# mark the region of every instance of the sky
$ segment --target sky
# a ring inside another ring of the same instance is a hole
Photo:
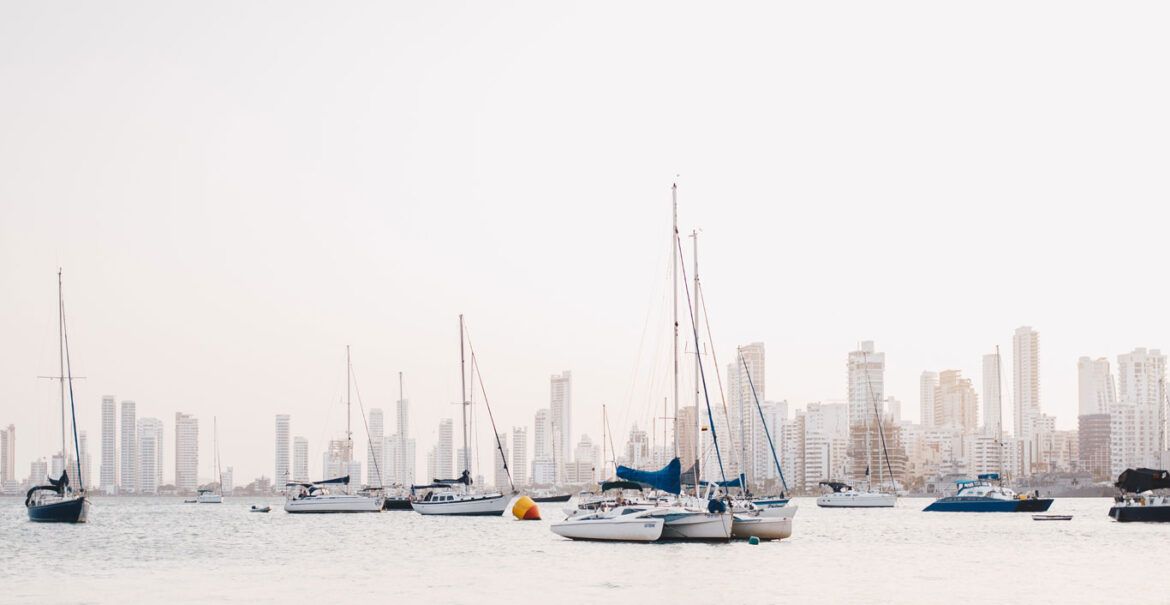
[[[1028,324],[1040,333],[1041,406],[1063,428],[1075,428],[1077,357],[1115,356],[1138,347],[1170,347],[1170,326],[1164,321],[1170,80],[1165,77],[1167,5],[1158,2],[818,3],[348,3],[328,6],[302,2],[1,2],[0,6],[0,423],[17,425],[17,476],[26,476],[29,460],[55,452],[59,423],[56,387],[43,379],[57,368],[56,270],[63,267],[79,418],[97,467],[101,395],[137,401],[138,415],[165,421],[167,480],[173,477],[174,413],[194,413],[201,421],[201,476],[210,476],[211,418],[218,420],[221,456],[241,484],[273,471],[274,414],[292,414],[292,433],[308,437],[314,473],[326,441],[344,432],[345,346],[350,344],[362,407],[392,410],[403,371],[421,473],[440,418],[455,416],[459,399],[458,316],[464,313],[498,427],[527,426],[549,397],[549,374],[573,371],[574,433],[600,438],[603,403],[620,445],[631,422],[650,423],[668,389],[671,184],[677,183],[681,230],[700,229],[700,271],[718,366],[733,361],[736,344],[767,343],[767,399],[805,403],[846,397],[845,355],[865,339],[887,354],[886,392],[903,401],[903,415],[916,420],[920,372],[959,368],[979,386],[982,355],[1002,347],[1007,377],[1012,330]]]

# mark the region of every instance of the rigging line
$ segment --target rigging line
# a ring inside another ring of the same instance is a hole
[[[739,357],[743,366],[761,421],[770,449],[784,489],[785,496],[788,488],[783,473],[766,420],[762,411],[757,393],[749,370],[744,357],[740,352]]]
[[[75,454],[77,461],[77,469],[79,489],[83,494],[85,490],[77,429],[76,410],[73,388],[68,333],[65,318],[65,308],[62,294],[61,299],[61,322],[64,345],[71,413],[72,417]],[[63,466],[67,468],[67,453],[62,451]],[[59,268],[59,283],[61,273]]]
[[[466,330],[468,345],[471,355],[473,376],[475,381],[479,384],[481,392],[484,398],[484,402],[487,409],[498,451],[500,455],[505,472],[511,486],[513,494],[518,493],[508,464],[494,419],[483,382],[482,377],[482,371],[479,371],[477,359],[471,339],[469,330]]]
[[[356,373],[350,363],[348,371],[350,376],[349,377],[353,384],[355,393],[359,402],[359,409],[362,414],[363,424],[367,437],[368,451],[373,448],[374,443],[370,433],[358,384],[356,377]],[[367,456],[374,461],[375,469],[380,483],[382,483],[382,474],[377,460],[378,456]],[[346,471],[347,475],[349,471],[347,467]]]
[[[613,464],[616,472],[617,463],[616,460],[616,449],[613,442],[613,433],[610,426],[606,408],[603,403],[603,418],[608,436],[610,447],[611,461]]]
[[[876,399],[873,395],[872,383],[870,375],[867,353],[862,351],[868,393],[872,404],[877,422],[880,441],[882,447],[887,469],[890,476],[891,486],[896,495],[897,490],[892,469],[890,463],[882,426],[882,420],[879,411]]]
[[[702,282],[700,281],[696,293],[696,297],[699,302],[702,309],[708,335],[708,341],[711,347],[713,362],[717,379],[717,384],[722,402],[723,411],[729,430],[728,430],[731,448],[732,453],[740,466],[741,472],[744,467],[743,461],[739,457],[739,451],[736,447],[734,433],[731,429],[732,426],[729,409],[721,380],[721,373],[720,373],[716,350],[710,328],[710,322],[705,301]],[[746,435],[740,438],[746,440]],[[698,343],[695,348],[698,350]],[[745,480],[745,490],[746,488],[746,478]]]
[[[702,380],[704,397],[706,402],[709,420],[711,427],[711,434],[719,466],[722,482],[727,480],[718,443],[717,434],[715,430],[708,389],[702,362],[698,356],[699,373]],[[691,319],[692,329],[696,342],[698,341],[698,333],[694,311],[691,304],[690,286],[687,282],[685,265],[681,265],[681,269],[683,276],[684,291],[686,292],[688,309]],[[681,239],[676,230],[675,239],[681,257],[682,255]],[[700,444],[696,444],[697,449]]]

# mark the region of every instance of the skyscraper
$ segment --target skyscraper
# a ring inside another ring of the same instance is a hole
[[[11,424],[7,427],[0,430],[0,487],[3,487],[7,483],[16,481],[15,470],[15,439],[16,435],[15,426]]]
[[[1116,449],[1121,453],[1120,460],[1115,460],[1115,470],[1127,466],[1144,466],[1161,469],[1159,455],[1166,450],[1166,432],[1165,389],[1166,357],[1156,349],[1135,348],[1131,353],[1118,356],[1118,402],[1113,411],[1112,437],[1120,442]]]
[[[759,429],[759,418],[755,406],[757,396],[762,404],[765,399],[765,346],[761,341],[738,347],[736,357],[728,365],[728,404],[731,427],[724,426],[721,414],[717,414],[715,430],[725,443],[737,443],[741,452],[725,461],[726,472],[733,477],[744,471],[750,482],[755,482],[761,471],[765,471],[771,463],[766,461],[766,443],[762,443],[756,439]],[[709,434],[703,449],[710,449],[712,445]],[[745,468],[739,469],[736,460],[742,460]],[[731,439],[728,430],[735,431],[735,439]],[[682,429],[680,424],[680,430],[693,431],[693,426]]]
[[[140,418],[138,422],[138,434],[137,438],[139,458],[137,466],[138,470],[138,478],[136,483],[139,494],[157,494],[159,486],[164,484],[163,472],[164,428],[161,420],[154,418]]]
[[[1036,439],[1036,423],[1041,413],[1040,402],[1039,367],[1039,340],[1038,333],[1028,326],[1022,326],[1015,331],[1013,338],[1013,394],[1014,408],[1013,429],[1021,444],[1021,471],[1026,475],[1032,475],[1034,465],[1039,462],[1039,445]]]
[[[129,493],[137,493],[138,468],[137,431],[136,406],[134,401],[123,400],[121,404],[121,430],[120,490]]]
[[[115,494],[117,490],[117,416],[115,397],[111,395],[102,396],[101,404],[102,424],[101,440],[102,445],[100,479],[100,487],[107,494]]]
[[[939,373],[939,384],[936,388],[935,403],[936,426],[966,434],[975,433],[977,426],[977,413],[978,399],[970,379],[962,378],[960,370],[947,370]]]
[[[504,490],[510,489],[511,484],[508,477],[510,469],[506,466],[509,457],[508,438],[507,432],[501,432],[496,434],[499,446],[498,448],[494,448],[494,484],[497,489]]]
[[[527,440],[527,429],[524,427],[513,427],[512,442],[512,458],[511,469],[514,481],[517,486],[523,486],[527,485],[527,478],[528,458],[527,451],[528,447]]]
[[[559,375],[550,375],[550,406],[553,444],[558,471],[558,475],[563,475],[564,465],[571,461],[572,416],[571,377],[571,372],[567,370]]]
[[[876,405],[879,409],[885,398],[884,385],[884,353],[875,352],[873,341],[863,341],[859,350],[850,352],[847,359],[848,382],[849,422],[851,426],[864,425],[873,419]]]
[[[393,458],[394,463],[392,467],[394,480],[403,485],[410,485],[414,483],[416,468],[416,444],[414,439],[410,437],[410,401],[405,397],[401,384],[402,376],[400,372],[400,398],[397,402],[397,431],[391,440],[393,449],[388,452]]]
[[[1108,358],[1092,359],[1088,357],[1081,357],[1078,361],[1078,415],[1084,415],[1107,414],[1116,402],[1116,389]]]
[[[1002,375],[1001,358],[998,353],[984,354],[982,361],[982,381],[983,415],[982,425],[987,436],[1000,438],[1003,434],[1002,411]]]
[[[195,491],[199,485],[198,476],[198,420],[193,416],[176,411],[175,419],[175,486],[181,491]]]
[[[305,482],[309,481],[309,472],[308,468],[309,454],[308,442],[306,438],[298,436],[293,440],[293,453],[292,480],[298,482]],[[278,483],[278,489],[283,489],[285,483]]]
[[[935,394],[939,379],[937,372],[929,371],[923,371],[920,377],[920,422],[923,427],[932,427],[936,426],[935,412]]]
[[[290,415],[286,414],[278,414],[275,418],[275,461],[274,482],[280,490],[290,481],[289,464]],[[307,450],[306,452],[306,467],[307,465]]]
[[[435,471],[439,478],[444,479],[453,478],[457,475],[452,470],[453,452],[453,419],[441,419],[439,426],[438,439],[435,450]],[[459,473],[464,469],[464,461],[459,459],[458,463]]]
[[[387,471],[386,466],[384,431],[384,415],[381,408],[371,408],[368,416],[368,427],[369,431],[367,453],[367,462],[368,486],[373,487],[381,487],[386,484],[391,473]]]

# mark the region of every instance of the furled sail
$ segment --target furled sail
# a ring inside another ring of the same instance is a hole
[[[617,477],[624,479],[644,483],[655,489],[670,493],[677,494],[681,493],[681,461],[676,457],[671,460],[665,467],[656,471],[646,471],[634,469],[624,466],[617,466]]]

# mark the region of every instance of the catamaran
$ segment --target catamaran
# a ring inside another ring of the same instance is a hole
[[[512,496],[496,491],[485,491],[474,488],[471,476],[471,455],[469,447],[469,435],[468,412],[472,404],[467,387],[467,370],[465,360],[466,343],[464,317],[459,315],[460,334],[461,397],[463,444],[462,471],[460,477],[453,479],[434,479],[430,484],[412,486],[412,492],[422,493],[410,500],[411,507],[417,512],[424,515],[501,516],[507,508]],[[504,468],[508,475],[507,462],[497,436],[497,447],[503,460]],[[475,353],[472,349],[472,378],[476,375]],[[491,412],[485,396],[485,404]],[[498,435],[494,429],[493,419],[493,434]]]
[[[379,493],[333,493],[330,486],[349,486],[350,477],[348,474],[341,477],[310,483],[291,482],[286,484],[287,494],[284,510],[290,513],[334,513],[381,512],[383,505],[383,496]],[[353,381],[353,372],[349,346],[346,346],[346,371],[347,375],[346,396],[347,420],[347,441],[341,462],[346,469],[352,458],[353,444],[351,426],[351,388]]]
[[[923,510],[928,512],[1046,512],[1053,503],[1053,498],[1041,498],[1033,494],[1018,494],[1012,490],[1002,486],[999,473],[985,473],[977,476],[975,480],[956,480],[957,491],[954,495],[939,498]]]
[[[63,298],[62,274],[59,268],[58,277],[59,307],[59,350],[60,374],[53,378],[61,383],[61,453],[63,465],[62,473],[58,479],[48,478],[50,485],[37,485],[27,490],[25,503],[30,521],[80,523],[86,522],[90,505],[86,495],[81,457],[76,422],[76,408],[74,400],[71,367],[69,356],[68,336]],[[69,452],[66,440],[66,416],[65,407],[66,389],[68,389],[70,415],[73,434],[74,457],[77,461],[77,490],[72,487],[68,473]]]

